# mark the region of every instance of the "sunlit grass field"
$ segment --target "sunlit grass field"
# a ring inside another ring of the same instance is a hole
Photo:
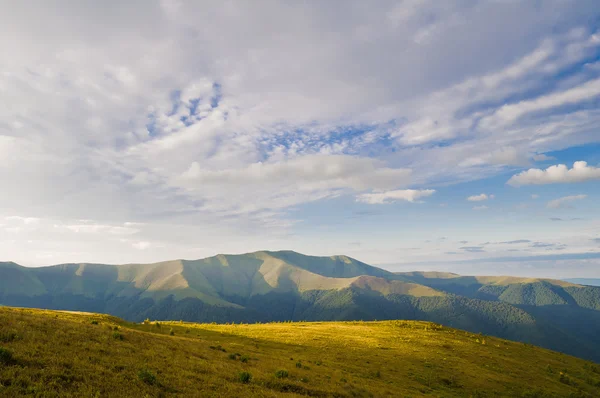
[[[164,396],[267,397],[290,396],[335,397],[570,397],[600,397],[600,365],[532,346],[448,328],[429,323],[408,321],[283,323],[224,325],[148,321],[143,324],[133,324],[105,315],[0,307],[0,396],[79,397],[153,397]]]

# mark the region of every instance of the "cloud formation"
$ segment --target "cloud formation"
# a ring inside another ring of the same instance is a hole
[[[588,195],[581,194],[579,195],[572,195],[556,199],[548,202],[547,205],[548,208],[555,209],[568,206],[569,203],[574,201],[586,199]]]
[[[375,193],[362,194],[357,197],[357,200],[364,203],[373,204],[381,204],[390,203],[398,201],[403,201],[414,202],[422,198],[430,196],[436,191],[434,190],[418,190],[409,189],[405,190],[397,190]]]
[[[482,194],[470,196],[467,199],[468,201],[475,202],[483,201],[494,198],[494,195],[488,195],[484,193],[482,193]]]
[[[537,185],[559,183],[574,183],[600,179],[600,169],[592,166],[588,166],[587,162],[583,161],[576,161],[570,170],[565,164],[560,164],[548,167],[546,170],[536,169],[530,169],[513,176],[509,179],[508,184],[516,187],[526,185]]]
[[[100,3],[86,0],[69,5],[69,13],[47,2],[16,3],[0,15],[0,51],[11,56],[0,58],[0,95],[9,106],[0,107],[0,178],[4,194],[0,199],[0,251],[10,258],[36,264],[88,260],[114,262],[203,257],[220,251],[237,252],[268,248],[345,252],[348,247],[336,246],[335,233],[362,233],[365,225],[334,227],[316,239],[317,216],[324,213],[337,222],[358,211],[372,203],[423,200],[436,190],[443,204],[417,206],[432,211],[438,221],[451,217],[456,208],[453,197],[464,202],[464,191],[453,191],[456,184],[484,180],[549,158],[543,155],[600,141],[598,98],[600,35],[592,20],[600,15],[595,0],[581,0],[576,8],[562,0],[546,0],[542,5],[527,2],[433,1],[367,3],[350,0],[344,8],[332,3],[275,1],[255,5],[240,0],[199,5],[193,2],[138,0],[116,4],[108,14]],[[365,261],[399,257],[391,248],[395,243],[365,242],[354,254]],[[395,237],[395,206],[380,206],[381,229]],[[432,225],[425,223],[414,228],[424,235]]]

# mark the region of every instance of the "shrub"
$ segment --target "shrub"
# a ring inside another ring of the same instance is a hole
[[[246,372],[240,372],[238,376],[238,380],[243,383],[249,383],[252,378],[252,376],[250,373]]]
[[[228,358],[232,360],[237,360],[237,355],[232,353],[233,354],[229,354]]]
[[[120,333],[116,331],[112,334],[113,339],[122,341],[123,339],[124,341],[124,336]]]
[[[175,334],[174,330],[171,328],[169,332],[170,337],[171,336],[174,336]]]
[[[244,355],[245,356],[241,356],[241,359],[240,359],[242,363],[247,363],[249,361],[249,357]]]
[[[161,324],[159,322],[155,322],[155,326],[158,328],[162,327],[161,326]]]
[[[12,362],[13,358],[12,352],[8,350],[1,347],[0,348],[0,364],[8,365],[9,364]]]
[[[157,383],[157,379],[156,376],[149,370],[147,369],[143,369],[138,372],[138,378],[143,382],[149,385],[153,385]]]
[[[100,323],[96,320],[92,320],[91,319],[90,324],[94,325],[98,325]]]
[[[565,373],[564,372],[560,372],[559,381],[564,384],[570,385],[571,384],[571,380],[569,376]]]
[[[296,364],[296,368],[302,368],[302,366],[303,366],[301,362],[297,362]]]
[[[289,375],[288,371],[284,370],[279,370],[275,372],[275,376],[278,378],[287,378]]]

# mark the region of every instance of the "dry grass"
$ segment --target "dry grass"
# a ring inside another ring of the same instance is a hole
[[[111,316],[11,308],[0,308],[0,346],[13,355],[7,363],[0,363],[0,396],[31,395],[45,397],[105,397],[208,396],[223,397],[250,396],[269,397],[284,396],[383,397],[387,396],[416,397],[426,395],[438,397],[539,397],[600,397],[600,366],[576,358],[531,346],[464,332],[423,322],[394,321],[376,322],[347,322],[279,323],[248,325],[216,325],[173,322],[131,325]]]

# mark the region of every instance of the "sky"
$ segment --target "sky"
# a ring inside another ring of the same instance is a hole
[[[429,0],[379,1],[227,1],[203,3],[172,0],[0,2],[0,227],[0,259],[32,267],[69,262],[123,263],[202,258],[220,253],[241,253],[262,250],[292,250],[311,255],[347,255],[394,271],[437,270],[467,274],[516,275],[555,277],[600,277],[600,10],[596,1]]]

